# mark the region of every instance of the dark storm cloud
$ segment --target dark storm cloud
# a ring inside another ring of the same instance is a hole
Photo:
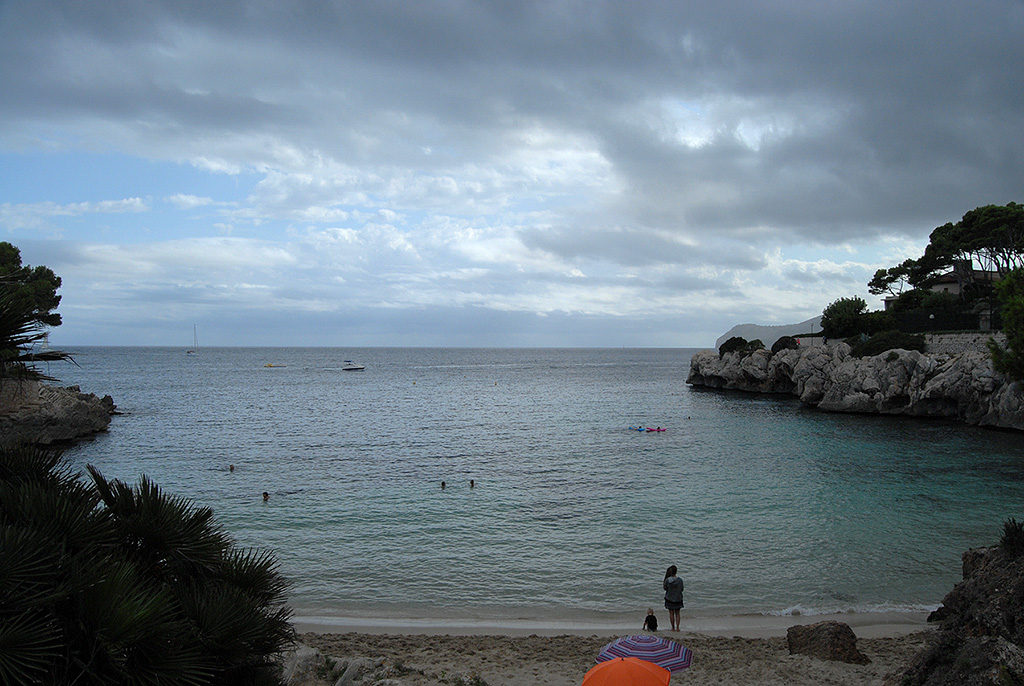
[[[187,244],[231,265],[240,253],[255,261],[236,269],[253,280],[233,286],[241,300],[262,289],[315,311],[352,294],[394,309],[458,302],[502,312],[624,311],[642,296],[657,316],[671,307],[699,308],[674,296],[694,292],[711,293],[716,311],[748,321],[782,298],[804,320],[840,294],[822,291],[865,282],[876,267],[900,261],[936,227],[979,205],[1023,200],[1024,185],[1024,3],[1006,0],[831,3],[494,1],[490,2],[273,2],[257,0],[74,3],[10,0],[0,5],[0,143],[4,149],[78,148],[188,163],[219,173],[249,172],[259,178],[233,206],[201,188],[168,188],[160,196],[197,195],[219,203],[215,229],[239,241]],[[166,276],[196,260],[178,252],[157,269]],[[153,250],[118,251],[127,260],[155,261]],[[13,202],[5,216],[37,213],[38,205]],[[265,270],[262,261],[275,248],[288,256]],[[212,286],[196,272],[191,289],[206,294]],[[238,247],[257,237],[271,244]]]
[[[499,131],[528,120],[591,137],[628,185],[619,210],[672,229],[730,231],[765,225],[784,237],[834,240],[833,231],[870,234],[965,210],[983,201],[1004,201],[1020,191],[1019,171],[1024,160],[1024,83],[1021,3],[770,3],[564,3],[546,2],[326,3],[121,3],[46,5],[7,3],[4,62],[21,68],[6,71],[4,113],[121,116],[186,127],[271,130],[288,122],[317,124],[293,136],[311,146],[317,136],[342,163],[361,163],[381,152],[397,155],[424,144],[447,145],[457,159],[479,160],[503,145]],[[667,141],[647,122],[634,119],[640,105],[663,98],[716,109],[709,140],[698,148]],[[767,132],[755,151],[739,138],[743,121],[757,115],[769,122],[788,118],[787,131]],[[729,202],[691,196],[686,188],[729,187]],[[387,142],[361,149],[351,141],[353,130]],[[379,124],[389,112],[418,120]],[[295,97],[261,99],[258,88]],[[95,81],[76,78],[76,69],[87,71]],[[118,67],[105,79],[102,67]]]

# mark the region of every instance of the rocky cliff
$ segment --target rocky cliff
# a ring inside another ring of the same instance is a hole
[[[1009,684],[1024,684],[1024,556],[999,546],[969,550],[963,556],[963,580],[943,599],[943,603],[932,619],[942,620],[941,628],[930,647],[917,657],[895,683],[918,686],[995,686]]]
[[[101,398],[93,394],[82,393],[77,385],[64,388],[49,386],[38,381],[20,380],[4,380],[0,385],[0,448],[23,443],[43,445],[80,438],[106,430],[117,409],[109,395]]]
[[[802,402],[823,410],[837,412],[868,413],[952,418],[976,425],[1024,430],[1024,383],[1009,382],[993,369],[988,353],[972,350],[956,354],[923,354],[915,351],[893,350],[874,357],[854,358],[845,342],[823,346],[780,351],[774,354],[765,349],[750,354],[728,353],[722,357],[714,350],[700,351],[692,357],[687,383],[698,386],[762,393],[777,393],[797,396]]]

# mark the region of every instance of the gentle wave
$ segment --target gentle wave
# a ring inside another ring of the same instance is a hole
[[[934,612],[941,605],[933,604],[924,605],[918,604],[895,604],[884,603],[854,606],[840,606],[811,608],[798,605],[778,610],[760,613],[767,616],[787,617],[856,614],[917,614]]]

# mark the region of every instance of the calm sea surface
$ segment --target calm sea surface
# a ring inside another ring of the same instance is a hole
[[[240,545],[273,549],[293,586],[291,601],[297,615],[462,620],[583,618],[612,621],[660,605],[665,567],[677,564],[686,583],[686,613],[697,615],[756,613],[917,610],[934,607],[959,579],[962,551],[997,542],[1006,517],[1024,518],[1024,460],[1020,436],[944,422],[818,413],[790,399],[697,390],[685,384],[692,349],[203,349],[194,357],[172,348],[84,348],[72,350],[80,367],[53,364],[48,372],[86,391],[111,395],[125,415],[114,417],[109,432],[70,448],[66,455],[78,469],[93,463],[108,477],[133,482],[146,473],[166,491],[209,507]],[[366,365],[363,372],[340,371],[346,357]],[[667,429],[659,433],[629,431],[637,424]]]

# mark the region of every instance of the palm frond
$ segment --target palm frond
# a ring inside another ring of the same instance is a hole
[[[290,581],[279,573],[279,561],[271,551],[257,549],[239,550],[235,549],[227,556],[221,568],[221,576],[245,593],[253,601],[263,605],[275,605],[283,603],[291,586]]]
[[[107,482],[91,465],[89,468],[100,494],[124,539],[140,559],[155,569],[164,569],[169,577],[181,574],[211,574],[232,544],[230,538],[214,524],[212,509],[203,507],[196,507],[191,500],[166,494],[144,474],[135,488],[119,481]]]
[[[0,684],[25,685],[44,683],[48,681],[45,677],[50,673],[61,651],[61,642],[59,632],[49,616],[43,613],[29,611],[11,616],[3,616],[3,620],[0,624]]]
[[[0,616],[11,616],[42,608],[66,595],[66,588],[60,583],[59,564],[61,555],[60,545],[42,544],[36,532],[8,525],[0,527]]]
[[[134,486],[106,478],[93,466],[87,468],[93,482],[89,485],[54,456],[27,450],[0,452],[0,683],[121,684],[127,686],[196,686],[215,683],[227,686],[277,683],[277,669],[272,658],[295,640],[289,609],[284,603],[287,584],[271,552],[236,549],[230,537],[218,526],[210,509],[196,506],[191,500],[170,496],[145,476]]]
[[[47,541],[60,542],[68,553],[110,544],[111,538],[110,524],[106,513],[97,509],[95,496],[79,484],[75,488],[55,489],[45,484],[27,483],[18,485],[7,483],[0,485],[0,492],[4,501],[0,522],[32,531],[41,546]]]
[[[176,598],[160,585],[152,582],[129,561],[110,557],[101,567],[93,567],[90,571],[99,576],[88,593],[77,596],[75,612],[82,623],[82,635],[89,641],[79,652],[90,657],[89,672],[107,674],[104,680],[114,683],[163,684],[197,685],[207,683],[214,669],[196,638],[190,624],[183,616]]]
[[[39,312],[24,300],[17,298],[11,291],[0,291],[0,376],[8,378],[54,380],[36,368],[34,363],[63,360],[73,361],[69,353],[53,350],[36,350],[37,344],[45,340],[48,326],[39,320]]]
[[[289,621],[290,613],[280,613],[255,604],[240,590],[227,583],[216,583],[195,584],[188,588],[180,587],[180,600],[184,611],[193,623],[204,645],[224,671],[219,680],[223,682],[225,675],[241,670],[245,671],[270,666],[272,657],[294,642],[295,632]]]
[[[0,454],[0,482],[9,481],[41,481],[66,483],[77,478],[66,465],[62,465],[62,452],[50,450],[26,444],[8,448]]]

